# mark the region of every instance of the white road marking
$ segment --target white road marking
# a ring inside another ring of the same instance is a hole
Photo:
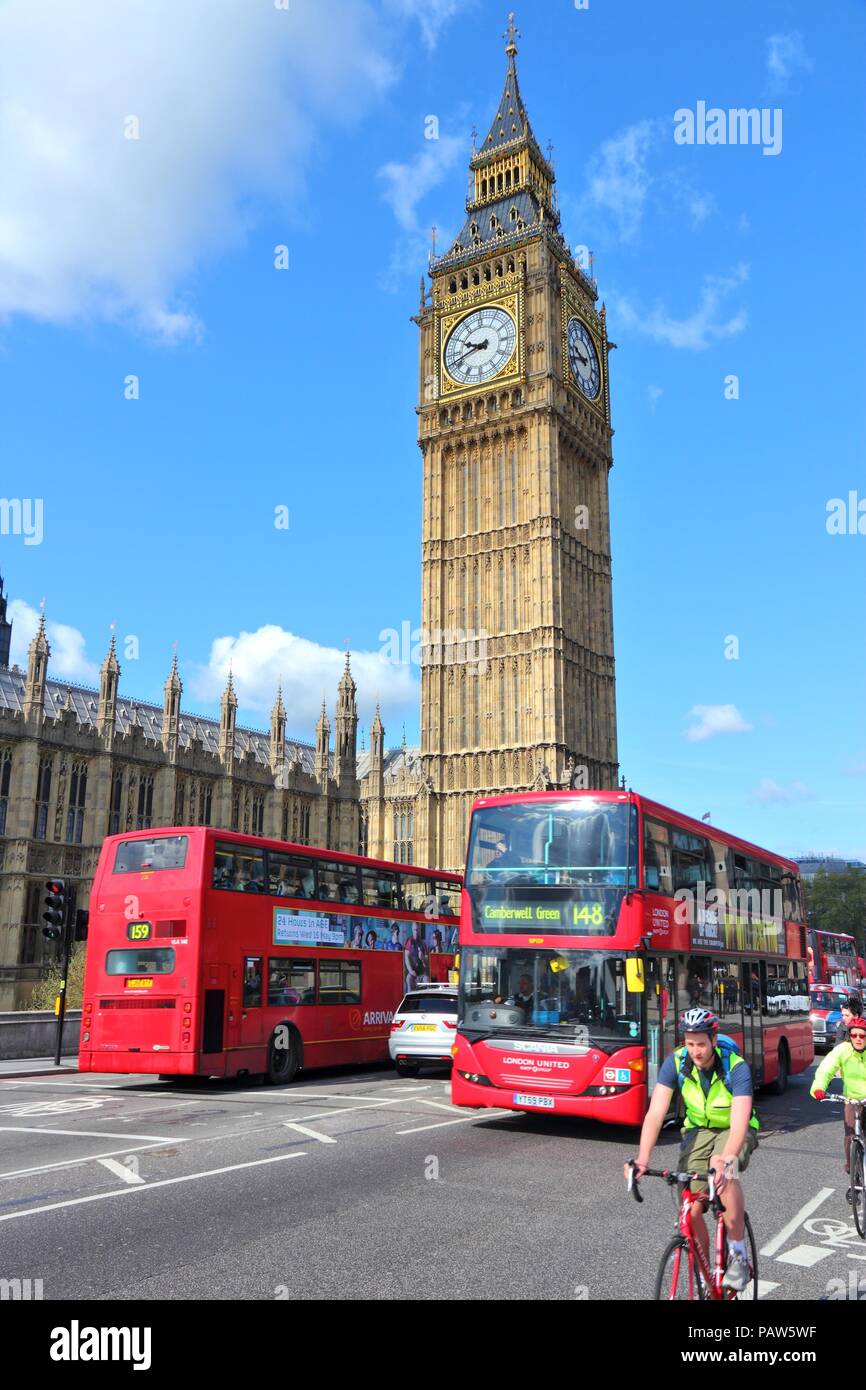
[[[763,1257],[774,1257],[776,1253],[812,1213],[834,1192],[834,1188],[822,1188],[813,1198],[809,1200],[782,1230],[779,1234],[764,1246],[759,1252]]]
[[[125,1165],[117,1162],[112,1158],[104,1158],[96,1161],[129,1184],[143,1184],[146,1180]]]
[[[165,1143],[185,1142],[182,1138],[139,1134],[122,1134],[102,1131],[98,1132],[37,1127],[17,1127],[0,1125],[0,1132],[15,1132],[64,1136],[124,1139],[128,1138]]]
[[[770,1292],[779,1286],[779,1282],[765,1281],[759,1277],[758,1284],[758,1299],[765,1297]]]
[[[27,1216],[113,1198],[132,1195],[171,1185],[183,1183],[268,1164],[279,1162],[298,1157],[307,1156],[303,1150],[287,1154],[244,1163],[223,1168],[145,1183],[139,1186],[133,1186],[41,1206],[17,1212],[0,1215],[0,1222],[23,1218]]]
[[[474,1114],[451,1120],[439,1122],[396,1132],[401,1135],[411,1134],[428,1130],[460,1123],[464,1123],[514,1113],[508,1110],[499,1110],[489,1109],[480,1114]]]
[[[429,1084],[409,1087],[401,1086],[387,1087],[381,1094],[396,1094],[409,1095],[428,1090],[433,1087]]]
[[[425,1099],[419,1099],[418,1103],[452,1112],[457,1108],[453,1104]]]
[[[799,1244],[783,1254],[776,1257],[778,1262],[805,1268],[810,1268],[817,1264],[824,1259],[831,1257],[835,1252],[830,1249],[804,1244]]]
[[[107,1103],[104,1097],[89,1097],[87,1098],[76,1098],[25,1102],[21,1101],[0,1106],[0,1112],[15,1117],[35,1116],[41,1114],[53,1115],[97,1108]]]
[[[314,1130],[310,1129],[299,1123],[293,1122],[284,1122],[284,1127],[290,1128],[299,1132],[322,1143],[334,1144],[338,1141],[330,1136],[322,1134]]]
[[[141,1144],[99,1154],[87,1155],[83,1157],[64,1160],[0,1173],[0,1180],[15,1178],[34,1175],[107,1158],[124,1155],[151,1148],[152,1144]]]

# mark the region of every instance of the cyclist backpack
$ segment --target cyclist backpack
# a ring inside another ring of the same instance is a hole
[[[733,1039],[726,1035],[719,1033],[717,1038],[715,1046],[722,1057],[716,1056],[716,1072],[719,1073],[719,1064],[721,1060],[721,1074],[726,1088],[730,1089],[729,1081],[732,1063],[731,1058],[732,1054],[737,1052],[737,1046]],[[696,1067],[684,1048],[677,1075],[678,1090],[682,1091],[684,1081],[693,1071]]]
[[[730,1091],[730,1075],[732,1067],[732,1054],[737,1054],[737,1045],[734,1040],[727,1035],[719,1033],[716,1040],[715,1073],[720,1074],[726,1088]],[[682,1092],[685,1079],[693,1073],[695,1066],[684,1046],[677,1074],[677,1081],[678,1091]],[[759,1120],[753,1097],[752,1119]]]

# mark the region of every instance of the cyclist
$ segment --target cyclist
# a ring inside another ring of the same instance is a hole
[[[718,1194],[726,1193],[724,1217],[730,1253],[722,1285],[737,1292],[745,1288],[751,1278],[744,1234],[744,1199],[736,1172],[744,1171],[757,1144],[758,1122],[753,1106],[752,1072],[729,1038],[719,1036],[719,1020],[710,1009],[695,1006],[682,1014],[679,1027],[685,1043],[662,1063],[642,1129],[633,1175],[637,1180],[648,1166],[675,1089],[680,1089],[686,1114],[678,1163],[679,1169],[714,1169]],[[701,1208],[694,1206],[691,1219],[696,1238],[709,1262],[709,1237]],[[693,1194],[707,1191],[706,1180],[691,1182]]]
[[[854,1016],[861,1017],[863,1012],[862,1002],[858,994],[852,992],[841,1006],[841,1018],[834,1035],[834,1045],[848,1040],[848,1029]]]
[[[810,1094],[818,1100],[822,1100],[832,1079],[838,1075],[842,1077],[844,1095],[857,1100],[866,1098],[866,1022],[861,1015],[852,1014],[848,1029],[848,1040],[838,1044],[827,1054],[816,1071]],[[846,1104],[844,1108],[844,1171],[850,1175],[850,1151],[855,1119],[853,1106]],[[852,1195],[850,1186],[846,1194],[846,1198],[850,1203]]]

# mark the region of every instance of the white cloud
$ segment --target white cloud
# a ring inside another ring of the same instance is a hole
[[[812,72],[814,65],[806,50],[803,35],[799,30],[786,33],[777,33],[767,39],[767,60],[768,84],[771,91],[780,93],[788,90],[790,81],[795,72]]]
[[[721,734],[734,734],[750,731],[752,726],[747,723],[735,705],[695,705],[689,712],[688,718],[693,721],[683,735],[690,741],[697,742]]]
[[[580,201],[577,225],[582,227],[588,220],[610,224],[619,240],[628,242],[635,239],[640,228],[652,180],[648,165],[649,154],[659,135],[659,122],[646,119],[631,126],[602,144],[600,151],[587,166],[587,188]]]
[[[469,152],[466,137],[441,136],[437,139],[425,140],[423,149],[408,163],[390,162],[379,168],[378,175],[386,187],[384,195],[401,227],[412,233],[418,229],[418,205],[446,176],[459,156],[465,154],[468,162]]]
[[[815,795],[806,785],[798,781],[794,781],[787,787],[782,785],[770,778],[762,778],[752,793],[752,798],[761,803],[787,803],[811,799]]]
[[[221,697],[231,665],[234,688],[242,708],[268,712],[274,703],[278,680],[282,680],[283,694],[290,728],[309,737],[325,698],[332,724],[337,687],[345,665],[345,652],[296,635],[275,624],[267,624],[252,632],[241,631],[237,636],[222,636],[213,641],[207,665],[193,668],[188,683],[194,699],[216,701]],[[385,723],[397,711],[416,710],[419,693],[416,667],[387,660],[381,652],[351,652],[351,671],[357,687],[357,700],[362,723],[369,723],[375,704],[381,701]]]
[[[366,0],[293,0],[288,10],[244,0],[88,0],[86,5],[69,5],[66,0],[5,0],[0,18],[0,319],[21,314],[56,323],[95,318],[130,321],[169,341],[199,332],[195,305],[185,301],[184,283],[198,264],[244,242],[263,199],[278,201],[280,231],[290,236],[311,154],[325,129],[357,122],[397,78],[387,47],[394,31]],[[431,38],[448,16],[448,5],[405,4],[402,8]],[[139,139],[124,139],[125,121],[133,115],[140,123]]]
[[[458,11],[460,0],[386,0],[387,7],[402,16],[414,18],[419,23],[426,46],[431,50],[435,48],[442,28]]]
[[[80,630],[65,624],[55,622],[46,614],[46,631],[50,649],[48,678],[59,678],[82,683],[94,683],[98,678],[98,668],[85,656],[85,639]],[[39,612],[21,599],[12,599],[8,606],[8,618],[13,623],[10,662],[26,670],[28,647],[39,625]]]
[[[675,318],[662,303],[658,302],[649,310],[639,308],[624,296],[613,296],[617,320],[627,328],[672,347],[703,351],[712,342],[734,336],[745,328],[747,320],[746,310],[740,308],[728,318],[723,315],[723,302],[728,295],[748,279],[748,267],[741,264],[728,276],[708,275],[704,280],[698,306],[692,314],[682,319]]]

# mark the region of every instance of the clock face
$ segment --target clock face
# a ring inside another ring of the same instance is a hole
[[[567,331],[568,353],[570,367],[574,380],[587,398],[593,400],[599,396],[601,378],[599,362],[594,343],[589,331],[580,319],[573,317],[569,321]]]
[[[516,325],[510,314],[499,307],[487,306],[473,311],[460,321],[450,334],[445,345],[444,364],[449,376],[460,385],[471,385],[484,382],[499,374],[511,358],[516,344]]]

